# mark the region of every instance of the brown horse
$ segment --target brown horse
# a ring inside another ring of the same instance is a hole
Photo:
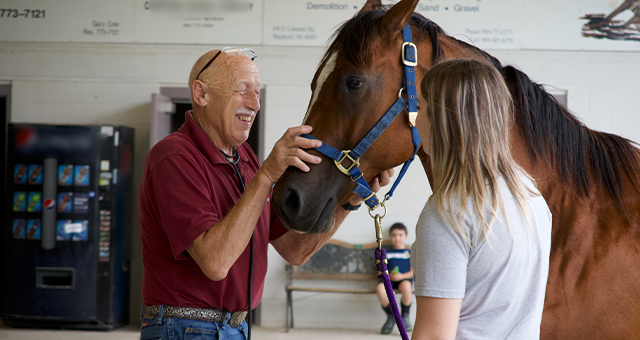
[[[512,128],[512,148],[515,158],[535,179],[553,214],[552,246],[549,273],[541,331],[541,339],[640,339],[640,154],[630,141],[615,135],[590,130],[522,72],[510,66],[503,67],[498,60],[481,50],[446,35],[438,25],[413,12],[418,0],[403,0],[387,10],[377,1],[369,1],[358,14],[339,29],[311,83],[312,96],[304,122],[314,127],[313,136],[340,150],[353,148],[396,99],[402,83],[400,56],[401,28],[410,23],[418,52],[416,75],[418,84],[429,69],[441,60],[464,57],[488,59],[502,72],[516,103],[515,124]],[[326,232],[333,227],[332,215],[350,196],[353,182],[338,170],[330,159],[326,159],[306,173],[293,169],[288,170],[274,189],[274,201],[281,218],[290,229],[309,233]],[[360,168],[369,181],[380,172],[404,163],[413,153],[406,109],[360,158]],[[419,154],[426,173],[430,174],[430,158],[420,149]]]

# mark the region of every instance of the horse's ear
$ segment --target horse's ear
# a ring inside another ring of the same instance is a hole
[[[381,33],[387,34],[390,36],[394,36],[400,32],[403,27],[407,25],[419,1],[420,0],[402,0],[389,9],[382,19],[380,26]]]
[[[359,12],[358,14],[360,14],[364,12],[378,8],[382,6],[382,4],[381,0],[367,0],[366,4],[365,4]]]

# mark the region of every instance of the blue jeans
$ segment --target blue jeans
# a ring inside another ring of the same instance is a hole
[[[198,340],[202,339],[239,340],[247,340],[247,325],[245,320],[236,328],[231,327],[228,323],[232,313],[227,313],[226,319],[222,322],[210,322],[187,319],[171,318],[165,318],[163,315],[163,310],[161,307],[160,315],[148,320],[141,314],[141,340]]]

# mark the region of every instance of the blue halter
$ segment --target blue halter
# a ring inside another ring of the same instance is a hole
[[[415,67],[417,63],[417,47],[413,44],[410,26],[408,25],[403,28],[402,33],[404,41],[401,48],[402,60],[404,66],[403,89],[407,94],[407,101],[400,95],[396,101],[357,145],[351,150],[340,151],[323,142],[316,150],[333,159],[338,169],[346,175],[350,176],[355,184],[353,192],[359,195],[371,211],[384,204],[384,202],[392,197],[393,193],[414,159],[421,141],[415,125],[415,120],[417,116],[417,95],[415,75]],[[359,168],[359,158],[385,130],[405,107],[408,107],[409,117],[414,152],[410,159],[406,161],[391,188],[386,194],[382,203],[378,200],[376,193],[372,191]],[[303,134],[302,137],[313,139],[318,139],[308,134]],[[350,162],[349,166],[342,164],[346,159]]]

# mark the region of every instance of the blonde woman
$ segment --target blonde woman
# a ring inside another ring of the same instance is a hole
[[[509,134],[512,116],[511,96],[499,72],[491,64],[469,59],[458,59],[441,63],[428,72],[422,82],[417,126],[426,152],[431,156],[433,175],[433,193],[423,209],[416,228],[416,240],[412,248],[411,264],[415,274],[415,293],[417,301],[417,315],[412,339],[539,339],[540,327],[549,262],[551,223],[551,213],[531,178],[514,161],[510,152]]]

